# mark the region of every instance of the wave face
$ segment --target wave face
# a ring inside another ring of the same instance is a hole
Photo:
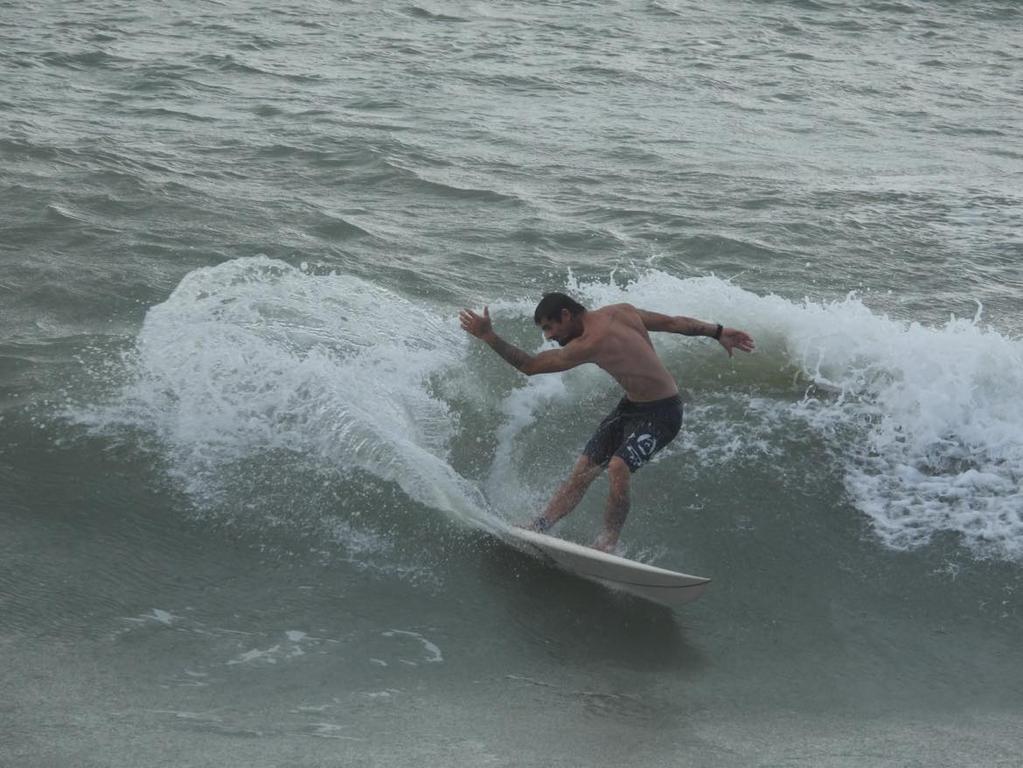
[[[215,508],[238,490],[231,478],[250,462],[261,477],[274,477],[282,454],[324,485],[342,489],[340,508],[355,508],[363,486],[395,485],[408,500],[471,526],[489,527],[541,506],[614,393],[614,382],[592,366],[559,376],[521,377],[457,327],[457,309],[415,300],[358,277],[297,268],[264,256],[193,271],[164,303],[150,310],[128,362],[129,378],[110,405],[75,414],[93,425],[129,424],[157,437],[173,474],[200,507]],[[865,514],[881,544],[894,549],[920,548],[941,532],[956,533],[977,557],[1023,558],[1023,438],[1023,408],[1016,394],[1023,385],[1023,343],[983,326],[980,314],[934,327],[899,322],[871,310],[856,296],[824,303],[757,295],[716,277],[679,278],[650,267],[628,281],[571,279],[566,289],[591,306],[624,301],[657,311],[724,320],[753,334],[759,343],[755,355],[728,363],[710,342],[654,334],[659,350],[690,397],[685,434],[660,460],[681,468],[693,462],[735,468],[740,461],[774,465],[780,477],[800,468],[792,442],[813,440],[820,447],[820,466],[805,468],[811,474],[837,464],[848,498],[832,500]],[[498,330],[529,350],[539,349],[542,341],[532,324],[533,299],[496,302],[491,308]]]

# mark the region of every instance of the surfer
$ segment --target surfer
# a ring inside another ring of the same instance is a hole
[[[545,350],[533,356],[502,339],[494,332],[487,306],[482,316],[467,308],[459,313],[462,329],[485,342],[507,362],[525,375],[560,372],[592,362],[613,376],[626,394],[596,430],[564,483],[555,492],[544,512],[523,527],[542,533],[577,507],[591,483],[606,469],[611,483],[602,530],[592,547],[607,552],[614,550],[629,510],[630,477],[678,434],[682,421],[682,405],[677,384],[656,353],[649,336],[650,331],[714,337],[731,356],[735,349],[751,353],[755,342],[746,332],[682,316],[671,316],[639,309],[629,304],[616,304],[589,310],[563,293],[546,293],[535,309],[534,320],[548,341],[555,340],[562,348]]]

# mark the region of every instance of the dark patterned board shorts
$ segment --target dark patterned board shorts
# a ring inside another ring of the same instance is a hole
[[[647,402],[633,402],[624,397],[614,409],[601,423],[582,452],[596,464],[606,466],[614,456],[621,457],[629,467],[631,473],[650,461],[655,454],[674,439],[681,429],[683,414],[682,401],[678,395],[663,399]]]

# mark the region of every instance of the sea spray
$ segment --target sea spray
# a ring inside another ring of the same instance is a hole
[[[487,351],[479,352],[456,323],[457,308],[435,307],[350,275],[310,273],[262,256],[194,271],[146,318],[131,359],[131,375],[110,407],[79,410],[75,418],[92,423],[126,423],[157,435],[174,472],[194,499],[212,501],[236,464],[283,450],[339,479],[355,472],[399,487],[412,500],[474,526],[488,527],[532,513],[543,504],[618,391],[612,379],[590,365],[558,376],[523,378]],[[1023,409],[1017,394],[1023,386],[1023,343],[983,325],[979,316],[930,327],[881,315],[855,295],[829,302],[756,295],[717,277],[684,278],[647,268],[628,281],[569,279],[566,289],[590,306],[626,301],[654,311],[692,316],[745,329],[757,339],[757,352],[730,359],[714,341],[653,334],[653,341],[688,399],[685,431],[659,460],[732,471],[745,461],[783,466],[792,439],[812,439],[845,481],[845,508],[865,514],[882,545],[898,549],[924,546],[936,532],[953,532],[978,555],[1023,558]],[[533,353],[544,346],[531,318],[537,296],[490,300],[498,331]],[[490,463],[470,473],[452,455],[467,443]]]
[[[457,365],[464,353],[465,339],[442,315],[369,282],[341,274],[316,275],[264,257],[237,260],[189,273],[165,302],[149,310],[132,354],[132,374],[114,406],[105,410],[101,418],[151,430],[161,439],[175,474],[198,504],[215,503],[233,465],[280,451],[306,457],[309,463],[333,469],[339,478],[358,472],[400,486],[411,499],[477,525],[487,525],[486,504],[480,492],[447,464],[447,450],[457,426],[457,415],[431,391],[430,379]]]

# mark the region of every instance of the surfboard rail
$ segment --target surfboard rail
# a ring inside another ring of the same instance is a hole
[[[632,560],[548,535],[516,527],[509,527],[499,532],[500,538],[520,551],[548,562],[561,569],[578,576],[667,606],[676,607],[691,602],[699,597],[711,580],[707,578],[678,572]]]

